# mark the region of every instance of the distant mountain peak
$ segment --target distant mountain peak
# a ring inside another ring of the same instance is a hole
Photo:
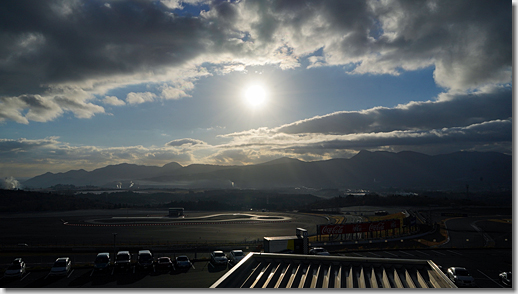
[[[168,163],[162,166],[162,168],[167,169],[173,169],[182,168],[183,166],[176,162],[171,162],[169,163]]]

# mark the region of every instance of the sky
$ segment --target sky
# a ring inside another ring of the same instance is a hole
[[[91,170],[109,165],[124,163],[160,166],[174,161],[184,166],[192,164],[244,165],[261,163],[282,157],[311,161],[353,157],[361,150],[398,152],[407,150],[432,155],[463,151],[492,151],[512,154],[512,8],[512,1],[411,1],[389,0],[344,1],[264,0],[256,1],[152,0],[17,0],[0,2],[0,177],[22,179],[46,173],[82,169]]]

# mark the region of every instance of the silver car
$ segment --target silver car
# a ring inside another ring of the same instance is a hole
[[[66,276],[69,272],[71,269],[71,261],[69,257],[62,257],[57,259],[56,259],[50,271],[49,276]]]
[[[16,258],[9,266],[5,272],[4,273],[4,277],[9,278],[21,278],[26,272],[26,265],[22,258]]]
[[[233,266],[240,262],[245,256],[245,255],[242,250],[232,250],[229,255],[229,264]]]
[[[475,287],[476,285],[475,280],[470,274],[466,268],[462,267],[451,267],[447,269],[447,274],[451,281],[455,283],[458,287]]]
[[[228,261],[227,257],[223,251],[213,251],[211,254],[211,261],[213,265],[225,265],[229,262]]]

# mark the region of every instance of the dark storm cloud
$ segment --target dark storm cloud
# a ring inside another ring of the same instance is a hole
[[[498,119],[506,119],[512,116],[512,90],[507,88],[487,93],[459,94],[442,95],[446,100],[422,102],[412,102],[408,104],[392,108],[379,107],[362,111],[337,112],[325,116],[315,117],[279,127],[274,131],[288,134],[305,133],[340,134],[366,133],[373,132],[387,132],[395,130],[424,130],[455,126],[465,126],[486,121]]]
[[[190,146],[199,145],[206,145],[206,143],[200,140],[188,138],[183,138],[185,139],[180,139],[171,141],[165,144],[166,146],[175,147],[186,145],[192,145]]]
[[[471,87],[490,82],[498,82],[510,75],[512,56],[511,4],[504,1],[429,1],[424,3],[408,1],[244,1],[235,3],[215,1],[207,12],[195,17],[178,16],[159,1],[126,0],[122,1],[63,1],[55,0],[37,1],[22,0],[0,2],[0,95],[15,95],[40,93],[48,89],[46,85],[144,72],[178,66],[205,54],[210,54],[210,59],[198,61],[220,63],[218,54],[231,54],[235,57],[262,58],[263,62],[281,62],[273,57],[280,47],[288,46],[295,58],[322,48],[328,65],[358,62],[357,72],[395,73],[403,69],[414,69],[435,64],[437,82],[447,87]]]
[[[30,140],[23,138],[15,140],[9,139],[0,139],[0,153],[12,153],[25,152],[30,150],[39,148],[49,146],[55,145],[57,142],[55,138],[51,138],[35,140]]]
[[[0,35],[3,41],[1,48],[3,63],[0,73],[11,78],[0,80],[1,95],[17,95],[28,85],[35,87],[40,85],[95,78],[117,74],[129,74],[141,71],[158,69],[164,65],[174,65],[183,63],[204,50],[203,40],[209,38],[199,18],[176,17],[158,2],[144,1],[94,1],[2,1],[0,5]],[[19,88],[7,85],[15,77],[17,82],[24,81]],[[15,52],[16,47],[22,51]]]

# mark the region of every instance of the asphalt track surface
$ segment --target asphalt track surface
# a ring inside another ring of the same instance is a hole
[[[326,218],[321,216],[295,213],[263,212],[258,211],[228,212],[215,213],[211,212],[197,212],[185,211],[185,218],[171,218],[167,216],[168,211],[152,209],[146,210],[118,209],[120,210],[104,210],[40,213],[29,213],[4,215],[0,217],[0,227],[2,227],[2,238],[0,246],[15,246],[21,243],[31,246],[62,246],[85,247],[113,245],[115,241],[117,247],[128,245],[161,245],[185,243],[193,245],[211,242],[221,243],[246,242],[261,240],[266,236],[294,236],[298,227],[307,229],[309,234],[315,234],[317,225],[327,223]]]

